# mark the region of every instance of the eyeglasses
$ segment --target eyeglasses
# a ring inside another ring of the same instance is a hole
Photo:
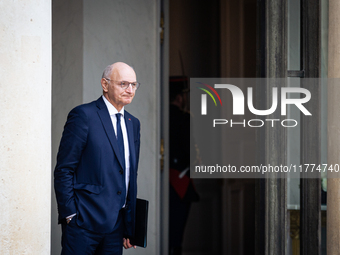
[[[139,88],[140,84],[141,83],[135,82],[131,83],[127,81],[115,81],[117,84],[121,86],[121,88],[125,90],[126,89],[131,85],[131,86],[133,90],[137,90]],[[115,80],[111,80],[107,78],[103,78],[105,79],[110,82],[110,81],[114,81]]]

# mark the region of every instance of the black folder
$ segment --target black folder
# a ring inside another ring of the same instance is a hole
[[[136,205],[135,229],[135,234],[133,238],[131,238],[130,243],[137,246],[144,247],[144,249],[147,245],[147,234],[148,214],[148,210],[149,202],[146,200],[137,198]]]

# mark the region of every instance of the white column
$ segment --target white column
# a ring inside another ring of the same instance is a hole
[[[0,105],[0,243],[0,254],[50,254],[51,180],[51,1],[30,0],[16,1],[0,1]]]

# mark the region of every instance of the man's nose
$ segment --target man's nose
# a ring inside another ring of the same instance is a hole
[[[130,83],[126,89],[127,92],[132,93],[133,91],[132,84]]]

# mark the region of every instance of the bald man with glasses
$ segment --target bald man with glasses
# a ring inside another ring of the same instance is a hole
[[[137,173],[140,145],[140,121],[125,110],[124,106],[131,103],[140,84],[136,81],[136,74],[132,67],[122,62],[118,62],[109,66],[104,70],[101,82],[103,94],[98,100],[78,106],[69,112],[60,143],[54,175],[54,184],[58,207],[59,217],[58,221],[62,226],[62,254],[113,254],[118,255],[122,254],[122,247],[129,248],[134,247],[129,240],[134,236],[135,214],[137,190]]]

